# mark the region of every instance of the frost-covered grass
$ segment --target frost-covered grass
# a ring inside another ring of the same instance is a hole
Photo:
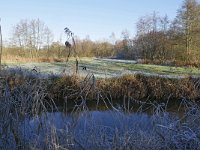
[[[79,74],[84,76],[88,74],[88,73],[92,73],[97,77],[103,78],[121,76],[125,74],[144,74],[148,76],[157,76],[171,78],[183,78],[186,76],[199,76],[200,74],[200,69],[196,68],[184,67],[176,67],[166,66],[154,65],[138,64],[137,65],[135,61],[130,61],[111,59],[93,59],[81,58],[79,62]],[[64,72],[64,71],[69,74],[73,74],[74,71],[75,73],[75,63],[74,59],[72,59],[67,63],[62,62],[42,63],[7,63],[8,66],[11,67],[19,66],[25,68],[31,69],[36,68],[40,72],[50,73],[54,73],[59,74]],[[86,70],[81,69],[84,66],[86,66]]]
[[[198,68],[186,67],[178,67],[166,66],[154,65],[138,64],[137,65],[135,61],[130,61],[110,59],[88,59],[84,58],[80,60],[79,66],[79,74],[84,75],[88,73],[93,73],[97,77],[109,77],[120,76],[126,74],[143,74],[157,76],[170,77],[174,78],[175,77],[196,76],[200,76],[200,69]],[[19,66],[24,68],[33,69],[35,66],[40,72],[51,73],[61,74],[64,70],[69,74],[73,74],[75,66],[75,62],[72,58],[68,63],[61,62],[43,63],[10,63],[6,64],[10,67],[12,67]],[[88,70],[82,70],[82,66],[86,66]]]
[[[196,68],[182,67],[174,67],[168,66],[152,65],[140,64],[130,65],[118,64],[118,67],[123,67],[129,70],[141,71],[143,70],[145,72],[156,73],[161,74],[178,75],[193,75],[198,74],[199,76],[200,72],[200,69]]]

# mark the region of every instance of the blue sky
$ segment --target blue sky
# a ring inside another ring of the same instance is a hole
[[[75,34],[81,38],[85,38],[88,34],[91,40],[101,40],[108,39],[112,32],[114,32],[117,38],[120,38],[121,32],[126,29],[130,32],[131,36],[134,36],[135,30],[136,29],[135,25],[139,17],[152,13],[153,11],[158,12],[160,16],[167,14],[171,20],[176,16],[176,12],[178,8],[182,5],[183,0],[2,0],[0,6],[0,12],[1,22],[3,33],[4,39],[8,39],[11,35],[12,27],[22,19],[36,19],[38,18],[45,22],[46,25],[51,29],[55,36],[54,40],[57,41],[62,33],[64,39],[64,28],[69,27]]]

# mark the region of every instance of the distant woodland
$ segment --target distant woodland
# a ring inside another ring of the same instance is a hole
[[[122,39],[116,41],[114,32],[111,35],[109,41],[93,41],[88,38],[82,39],[75,35],[75,41],[76,45],[71,45],[74,46],[79,57],[104,57],[137,60],[141,61],[143,63],[149,63],[171,65],[180,65],[200,66],[200,3],[196,0],[184,0],[177,12],[176,17],[170,21],[167,15],[161,16],[156,12],[139,18],[136,27],[137,34],[132,38],[127,30],[122,31],[121,35]],[[17,56],[18,58],[41,59],[47,60],[52,58],[58,61],[67,56],[68,51],[61,39],[60,41],[54,41],[52,32],[49,28],[42,20],[38,19],[28,20],[24,19],[19,21],[12,29],[12,36],[6,46],[4,44],[3,54],[3,58],[12,58]]]

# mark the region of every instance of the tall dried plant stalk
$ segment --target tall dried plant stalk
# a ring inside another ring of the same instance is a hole
[[[65,30],[65,33],[67,36],[69,40],[71,37],[73,46],[72,48],[71,45],[67,40],[65,43],[66,48],[69,48],[69,52],[67,57],[67,61],[65,62],[68,62],[68,60],[71,54],[71,51],[73,51],[75,55],[76,60],[75,67],[76,65],[75,71],[77,75],[78,71],[78,67],[79,63],[78,59],[79,61],[78,55],[76,51],[76,43],[74,37],[74,33],[70,30],[68,30],[70,29],[66,27],[64,30]]]

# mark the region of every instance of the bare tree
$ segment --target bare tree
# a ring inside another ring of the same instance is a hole
[[[22,20],[16,25],[14,27],[12,40],[14,45],[21,48],[25,51],[25,50],[29,50],[32,58],[34,57],[34,52],[38,58],[38,53],[40,49],[46,45],[50,45],[51,40],[52,41],[50,36],[53,36],[49,28],[39,19],[36,20],[34,19],[30,21],[28,20]]]
[[[184,0],[182,7],[178,10],[178,13],[176,18],[175,19],[176,23],[177,21],[177,26],[179,30],[182,34],[181,37],[181,41],[185,46],[186,55],[186,59],[188,62],[191,61],[192,55],[200,54],[199,53],[199,45],[200,27],[200,6],[197,0]],[[178,32],[178,30],[175,31]],[[196,54],[195,53],[196,50]]]
[[[33,53],[31,49],[29,49],[30,41],[29,32],[28,28],[29,28],[28,20],[24,19],[26,20],[20,20],[20,22],[13,27],[13,34],[11,40],[12,45],[16,47],[18,47],[22,50],[25,55],[27,49],[28,50],[29,50],[31,58],[33,58]]]
[[[44,38],[45,45],[47,46],[47,56],[49,59],[50,53],[50,45],[53,41],[53,35],[49,28],[47,27],[45,27],[44,32],[44,36],[45,40]]]
[[[38,51],[40,50],[43,45],[44,47],[45,41],[45,29],[48,27],[45,27],[44,21],[43,23],[40,19],[36,19],[38,20],[31,20],[29,24],[30,36],[29,34],[30,38],[30,48],[34,49],[35,52],[37,57],[39,57],[38,55]]]
[[[162,62],[164,62],[167,58],[169,54],[169,47],[170,43],[169,42],[169,37],[172,36],[168,34],[169,30],[169,21],[167,16],[162,17],[157,15],[155,12],[151,15],[145,16],[140,18],[137,24],[137,34],[136,38],[134,42],[135,45],[134,46],[138,54],[145,60],[149,60],[153,61],[154,60]]]

